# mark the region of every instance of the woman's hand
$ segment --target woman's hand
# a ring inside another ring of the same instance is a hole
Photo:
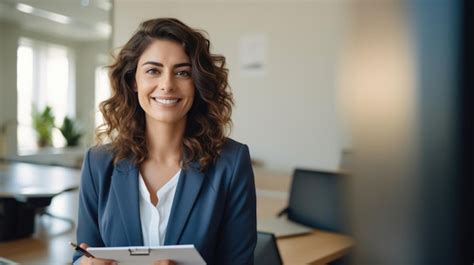
[[[152,264],[155,265],[175,265],[175,262],[174,262],[170,260],[159,260],[161,261],[156,261]]]
[[[115,265],[118,263],[114,260],[110,260],[94,258],[90,258],[85,256],[84,255],[81,259],[80,265]],[[89,247],[86,243],[81,243],[80,246],[81,248],[86,249]]]

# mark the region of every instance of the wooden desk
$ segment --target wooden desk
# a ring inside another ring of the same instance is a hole
[[[344,235],[320,230],[318,230],[310,234],[293,237],[276,239],[284,264],[296,265],[299,264],[326,264],[339,258],[347,254],[354,244],[353,240],[349,237]]]

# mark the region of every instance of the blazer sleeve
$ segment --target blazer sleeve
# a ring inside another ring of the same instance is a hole
[[[225,264],[234,265],[253,264],[254,260],[254,251],[257,239],[256,222],[256,198],[254,177],[248,147],[243,144],[238,151],[235,164],[230,182],[230,186],[227,194],[223,220],[221,226],[217,250],[217,260],[216,264]]]
[[[86,153],[82,167],[79,197],[78,217],[77,232],[76,236],[78,244],[82,243],[86,243],[90,246],[99,247],[103,247],[104,245],[100,234],[98,222],[98,188],[94,181],[94,178],[90,163],[91,159],[91,150],[89,149]],[[81,252],[74,252],[73,263],[82,256]]]

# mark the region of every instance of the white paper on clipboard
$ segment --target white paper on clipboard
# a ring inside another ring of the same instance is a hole
[[[121,247],[90,247],[86,250],[97,258],[106,259],[111,259],[116,261],[121,265],[135,265],[144,264],[148,265],[159,260],[170,260],[174,261],[176,265],[205,265],[206,263],[198,252],[194,247],[194,245],[166,245],[168,246],[148,247],[139,246]]]

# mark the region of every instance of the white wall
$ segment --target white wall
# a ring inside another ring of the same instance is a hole
[[[176,17],[192,27],[204,29],[209,33],[214,52],[223,54],[227,59],[230,75],[230,83],[235,97],[236,105],[233,115],[234,127],[231,137],[250,146],[251,154],[254,159],[262,160],[267,168],[289,172],[296,166],[331,170],[338,169],[343,140],[338,114],[336,74],[339,50],[341,45],[344,27],[345,6],[342,1],[324,1],[287,3],[277,2],[263,2],[259,3],[243,2],[197,2],[177,3],[150,1],[137,1],[117,0],[114,7],[113,36],[114,48],[123,45],[130,37],[140,22],[146,19],[160,17]],[[249,34],[263,34],[266,38],[266,74],[262,77],[246,77],[241,74],[239,68],[239,41],[241,37]]]

